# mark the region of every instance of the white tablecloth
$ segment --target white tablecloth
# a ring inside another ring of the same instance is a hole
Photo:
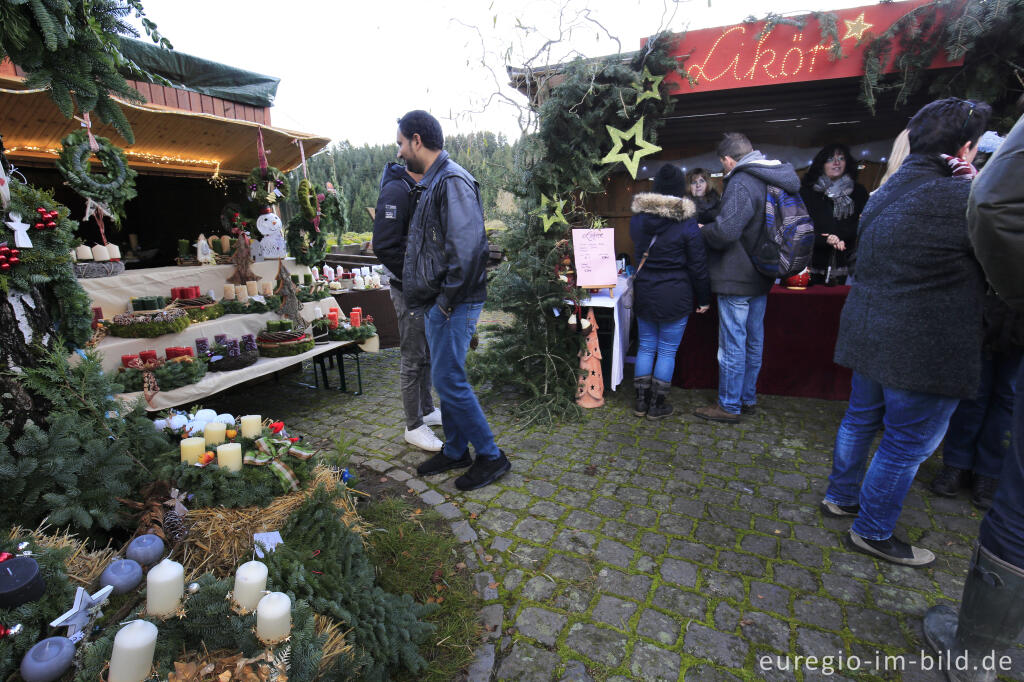
[[[608,289],[603,289],[594,293],[589,297],[581,302],[581,307],[599,307],[612,308],[615,330],[611,363],[611,379],[610,383],[612,390],[616,390],[618,385],[622,383],[624,370],[624,358],[629,342],[629,335],[632,311],[627,293],[627,279],[620,276],[616,286],[609,297]]]

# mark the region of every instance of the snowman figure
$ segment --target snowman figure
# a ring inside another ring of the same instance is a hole
[[[282,221],[268,206],[257,220],[256,228],[263,237],[261,241],[263,259],[280,259],[286,257],[286,246],[282,228]]]

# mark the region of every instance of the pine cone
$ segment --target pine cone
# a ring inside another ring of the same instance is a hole
[[[175,510],[165,512],[163,520],[163,527],[166,537],[172,542],[176,544],[182,541],[188,535],[188,530],[182,517]]]

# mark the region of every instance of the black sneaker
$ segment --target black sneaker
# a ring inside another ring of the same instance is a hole
[[[979,509],[986,510],[991,507],[994,495],[999,484],[999,480],[991,477],[979,475],[974,475],[974,478],[971,499],[972,504]]]
[[[421,463],[417,468],[418,475],[423,476],[433,475],[454,469],[467,467],[473,464],[468,446],[460,459],[454,459],[446,454],[446,446],[443,446],[441,450],[429,459]]]
[[[757,404],[742,404],[741,407],[741,414],[748,415],[753,415],[757,413]]]
[[[915,547],[899,539],[894,535],[885,540],[872,540],[861,536],[851,530],[846,538],[847,546],[857,551],[877,557],[896,564],[914,567],[921,567],[931,564],[935,559],[935,554],[926,549]]]
[[[511,470],[511,464],[503,451],[499,451],[500,455],[496,458],[485,458],[478,455],[469,470],[455,480],[455,487],[462,491],[474,490],[489,485]]]
[[[969,471],[948,465],[944,465],[942,469],[930,485],[930,490],[935,494],[946,497],[955,497],[961,488],[966,487],[970,484],[971,475]]]
[[[820,509],[824,515],[837,518],[844,517],[857,516],[859,513],[859,504],[847,505],[839,505],[824,499],[820,504]]]

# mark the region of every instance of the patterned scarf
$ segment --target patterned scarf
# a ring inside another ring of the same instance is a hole
[[[960,177],[969,181],[973,180],[978,175],[978,170],[970,163],[958,157],[954,157],[946,154],[940,154],[941,158],[946,162],[949,167],[953,177]]]
[[[854,204],[851,194],[854,188],[854,184],[850,176],[845,174],[835,181],[831,180],[828,176],[823,173],[814,184],[813,189],[824,194],[834,202],[834,216],[838,221],[847,218],[853,214]]]

